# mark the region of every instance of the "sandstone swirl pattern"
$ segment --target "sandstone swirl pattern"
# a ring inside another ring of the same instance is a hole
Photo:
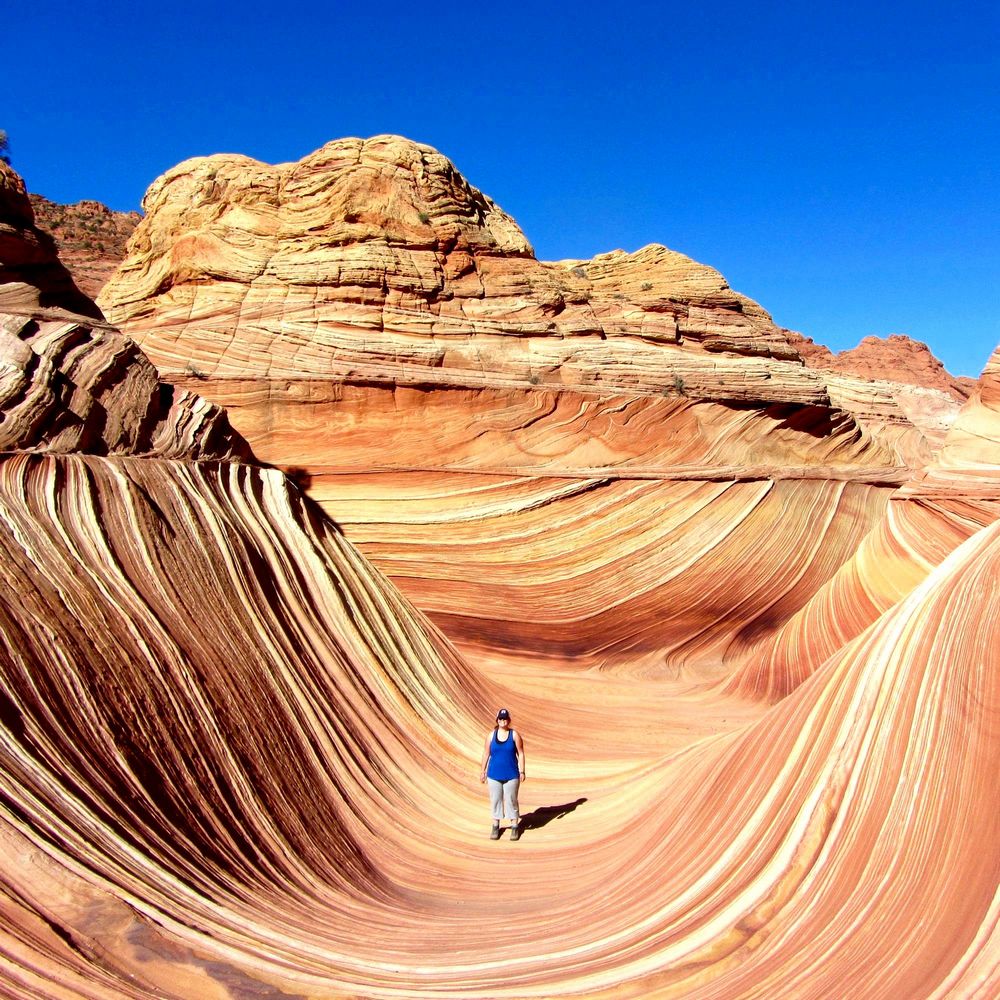
[[[1000,351],[927,471],[904,467],[894,442],[870,436],[851,415],[814,402],[741,405],[684,397],[467,386],[442,393],[350,382],[317,388],[349,405],[324,411],[345,428],[343,454],[313,433],[301,446],[325,457],[295,473],[428,608],[440,630],[278,469],[260,467],[210,404],[151,385],[144,355],[113,330],[43,313],[27,281],[9,293],[11,424],[0,483],[0,994],[18,998],[438,997],[989,998],[1000,992],[1000,645],[995,641],[1000,613]],[[502,700],[529,739],[528,826],[520,844],[487,842],[477,764],[484,724]],[[426,408],[444,405],[489,422],[489,449],[469,447],[461,423],[440,421],[445,462],[415,463]],[[244,376],[234,422],[256,448],[274,443],[263,431],[274,385]],[[799,675],[766,654],[796,622],[809,665]],[[384,453],[354,469],[368,435],[383,434]],[[529,569],[498,605],[495,592],[524,563]],[[28,420],[36,392],[50,416]],[[382,414],[402,391],[396,427]]]
[[[939,462],[917,473],[890,499],[886,514],[855,554],[819,592],[773,637],[753,650],[727,685],[730,690],[778,698],[789,692],[827,657],[901,600],[957,546],[1000,516],[997,464],[1000,460],[1000,418],[1000,367],[996,353],[981,377],[977,391],[946,440]]]
[[[387,136],[333,142],[298,163],[270,166],[238,157],[211,157],[183,163],[152,184],[128,256],[100,299],[107,315],[140,342],[165,378],[222,406],[261,460],[293,472],[354,542],[469,655],[500,668],[525,658],[653,673],[710,672],[730,643],[759,638],[805,604],[874,525],[892,489],[937,449],[957,406],[945,393],[821,374],[805,367],[783,332],[760,306],[730,289],[719,272],[663,247],[605,254],[588,261],[539,262],[516,223],[431,148]],[[749,587],[735,616],[724,568],[746,560]]]

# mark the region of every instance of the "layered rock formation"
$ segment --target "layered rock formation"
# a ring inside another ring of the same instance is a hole
[[[891,498],[884,518],[831,580],[776,635],[756,645],[747,657],[747,643],[736,644],[727,654],[742,666],[726,684],[726,690],[778,699],[789,693],[828,658],[904,599],[962,542],[1000,518],[1000,349],[988,362],[973,399],[966,405],[946,441],[938,462],[916,473]]]
[[[247,444],[231,431],[225,414],[216,406],[190,392],[161,382],[151,364],[133,342],[95,317],[101,314],[71,281],[50,240],[34,226],[31,209],[20,178],[7,165],[0,163],[0,451],[39,451],[225,458],[249,456]]]
[[[33,311],[40,315],[50,315],[53,310],[80,314],[93,318],[100,318],[100,312],[89,298],[80,292],[69,273],[59,259],[53,239],[35,226],[33,211],[22,179],[7,165],[0,161],[0,309],[9,312]]]
[[[188,161],[157,180],[143,201],[147,216],[131,243],[129,256],[100,300],[112,320],[131,331],[170,377],[301,379],[354,378],[394,385],[493,386],[500,379],[514,386],[569,385],[595,390],[610,387],[718,398],[822,404],[828,402],[822,382],[798,365],[775,366],[769,359],[796,357],[760,308],[746,306],[717,273],[661,247],[600,258],[588,265],[539,263],[515,222],[466,182],[446,159],[432,149],[392,137],[334,142],[297,164],[272,167],[242,158],[221,156]],[[227,357],[226,345],[237,336],[242,349]]]
[[[731,290],[720,273],[661,246],[606,254],[589,261],[539,262],[515,223],[434,150],[394,137],[333,142],[298,163],[273,167],[229,155],[188,161],[153,183],[127,259],[100,299],[107,315],[139,340],[165,378],[222,404],[261,460],[291,470],[370,558],[473,657],[551,657],[566,664],[675,671],[695,662],[707,670],[740,629],[773,629],[823,584],[876,520],[891,488],[933,455],[958,407],[945,392],[824,375],[807,368],[762,307]],[[723,563],[735,553],[809,552],[801,571],[771,578],[736,622],[715,599],[718,564],[677,541],[692,530]],[[675,621],[650,621],[652,607],[682,608]],[[643,525],[622,552],[621,519]],[[802,547],[802,531],[813,532],[816,543]]]
[[[130,245],[130,254],[100,299],[110,319],[134,333],[169,377],[301,379],[354,379],[402,385],[544,385],[666,393],[715,400],[830,405],[824,381],[801,364],[786,335],[758,305],[730,290],[720,273],[661,246],[651,246],[632,254],[616,252],[587,261],[539,262],[515,222],[459,175],[451,163],[431,148],[388,136],[333,142],[298,163],[272,167],[242,157],[218,156],[186,161],[155,182],[143,202],[147,215]],[[229,355],[226,346],[238,335],[241,350]]]
[[[268,995],[742,997],[755,990],[794,996],[988,997],[996,990],[997,742],[989,727],[998,707],[995,625],[1000,540],[995,526],[976,535],[860,642],[845,649],[796,694],[741,732],[663,757],[657,727],[697,726],[696,703],[672,712],[655,691],[559,689],[557,702],[529,699],[514,708],[533,756],[523,801],[539,817],[518,846],[486,842],[467,692],[478,685],[423,638],[419,621],[307,510],[276,474],[192,467],[179,478],[146,462],[22,457],[3,466],[4,563],[30,598],[5,607],[5,672],[3,795],[19,809],[2,824],[4,983],[13,996],[213,996],[230,991]],[[630,714],[650,728],[643,738],[620,730],[617,715]],[[112,516],[94,548],[93,507],[130,516]],[[186,587],[164,589],[165,580],[199,580],[196,608]],[[580,723],[604,733],[581,755]],[[501,937],[483,934],[499,917],[509,924]],[[165,562],[153,567],[134,554],[153,550]],[[42,646],[31,635],[43,625],[51,638]]]
[[[477,659],[468,661],[281,472],[239,460],[240,442],[216,421],[181,421],[150,405],[144,356],[112,329],[70,331],[38,314],[38,299],[58,295],[20,283],[19,314],[3,323],[26,353],[18,386],[69,384],[37,421],[18,412],[0,471],[0,988],[11,998],[436,997],[923,998],[988,998],[1000,991],[1000,745],[995,728],[1000,711],[1000,351],[927,473],[880,465],[887,453],[844,412],[771,400],[737,406],[682,397],[565,390],[382,388],[342,381],[306,399],[324,403],[334,475],[318,477],[382,560],[411,556],[396,572],[430,602],[432,580],[457,597],[439,619]],[[509,704],[529,754],[522,841],[492,843],[478,769],[484,733],[498,704]],[[569,670],[578,655],[587,663],[698,665],[698,677],[726,669],[740,696],[659,670],[657,681]],[[809,677],[751,664],[795,622]],[[458,468],[402,469],[431,436]],[[523,574],[496,611],[486,566]],[[236,320],[225,363],[263,353]],[[887,582],[865,618],[874,558]],[[244,380],[243,416],[252,415],[253,378]],[[25,274],[6,243],[5,274]],[[100,403],[115,434],[88,415]],[[466,576],[480,604],[451,582]],[[905,535],[910,548],[877,549]],[[277,392],[257,378],[260,399]]]
[[[142,218],[139,212],[117,212],[97,201],[86,200],[71,204],[58,204],[40,195],[29,193],[36,227],[53,238],[61,261],[85,295],[96,297],[127,255],[127,242]],[[976,380],[951,376],[925,344],[898,333],[885,338],[866,336],[856,348],[835,353],[796,332],[785,330],[781,333],[808,367],[840,373],[872,382],[892,382],[904,386],[941,390],[961,402],[969,397]],[[679,264],[691,270],[680,283],[688,282],[692,292],[697,288],[699,277],[709,292],[726,288],[724,279],[710,268],[697,265],[680,255],[670,255],[664,248],[649,246],[634,256],[617,252],[586,260],[560,262],[577,274],[588,273],[620,302],[629,293],[636,295],[653,289],[657,258],[673,256],[675,270]],[[748,313],[768,321],[770,317],[752,300],[736,295]],[[638,267],[624,270],[619,283],[617,265],[635,256]],[[641,273],[643,266],[652,271],[646,277]]]

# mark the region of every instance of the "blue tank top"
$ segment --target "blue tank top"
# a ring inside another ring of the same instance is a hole
[[[507,739],[501,743],[497,738],[497,730],[495,729],[491,738],[490,755],[487,771],[487,777],[499,781],[505,781],[519,778],[514,734],[512,730]]]

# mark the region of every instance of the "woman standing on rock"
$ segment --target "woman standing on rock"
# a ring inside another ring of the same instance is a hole
[[[497,714],[495,727],[487,737],[482,762],[481,782],[488,782],[493,820],[490,839],[497,840],[500,836],[500,822],[506,816],[511,822],[511,840],[516,842],[520,838],[519,820],[518,793],[520,782],[525,780],[525,757],[523,741],[519,733],[511,728],[510,712],[502,707]]]

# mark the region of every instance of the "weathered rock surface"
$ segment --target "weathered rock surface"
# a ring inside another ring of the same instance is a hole
[[[844,351],[818,365],[824,369],[874,380],[886,380],[939,389],[962,401],[969,397],[974,380],[954,378],[945,370],[944,366],[931,352],[926,344],[898,334],[891,334],[887,337],[867,336],[853,349]]]
[[[192,458],[249,457],[250,451],[245,442],[233,432],[222,409],[195,394],[161,382],[155,370],[135,344],[113,329],[64,319],[54,320],[0,312],[0,451],[36,450],[98,454],[138,454]]]
[[[836,353],[797,332],[787,331],[787,338],[807,366],[825,371],[836,372],[870,381],[887,381],[943,391],[961,403],[974,392],[976,380],[962,376],[952,376],[932,353],[927,345],[901,334],[891,334],[885,338],[872,335],[866,337],[854,348]]]
[[[117,212],[97,201],[87,200],[72,204],[58,204],[40,195],[29,192],[36,227],[53,238],[61,261],[79,288],[92,299],[98,295],[127,255],[127,242],[143,217],[139,212]],[[794,331],[783,330],[781,334],[807,366],[878,382],[884,381],[942,391],[963,402],[975,387],[975,379],[951,376],[925,344],[895,333],[886,338],[867,337],[854,349],[837,354]],[[770,316],[755,302],[730,290],[717,271],[659,247],[650,246],[633,255],[617,251],[588,260],[560,262],[563,267],[590,275],[594,284],[616,299],[640,297],[662,283],[663,271],[674,270],[678,279],[669,292],[682,300],[704,296],[744,312],[749,316],[770,324]],[[666,268],[656,266],[665,259]]]
[[[166,377],[360,380],[385,384],[564,386],[590,390],[685,394],[700,399],[830,405],[825,382],[802,364],[787,338],[761,307],[731,290],[718,272],[658,245],[629,254],[618,251],[587,261],[539,262],[515,222],[468,182],[436,151],[394,136],[334,141],[298,163],[269,166],[243,157],[215,156],[184,162],[154,183],[144,199],[145,217],[131,243],[129,255],[100,297],[108,316],[140,341]]]
[[[964,408],[946,440],[938,462],[914,474],[891,498],[885,515],[855,554],[776,635],[756,644],[748,633],[726,653],[742,665],[725,686],[730,691],[778,699],[791,691],[827,659],[909,595],[953,550],[975,533],[1000,519],[1000,348],[990,360],[979,381],[977,392]]]
[[[22,179],[6,163],[0,162],[0,311],[33,311],[40,315],[55,309],[101,319],[100,312],[91,300],[78,289],[69,273],[60,261],[52,238],[35,226],[33,211]]]
[[[261,460],[293,472],[357,545],[470,656],[499,666],[515,657],[550,657],[560,663],[662,672],[719,662],[719,652],[752,620],[765,632],[810,598],[878,519],[891,489],[932,458],[958,408],[946,392],[816,373],[805,365],[763,308],[730,289],[720,272],[660,246],[601,255],[589,261],[538,262],[516,223],[429,147],[387,136],[333,142],[298,163],[270,166],[228,155],[187,161],[153,183],[127,259],[101,296],[106,314],[141,342],[163,376],[222,405]],[[714,601],[719,566],[738,552],[803,551],[801,532],[823,525],[799,573],[774,576],[746,606],[739,624]],[[719,564],[676,543],[690,516],[689,502],[699,510],[698,529],[718,547]],[[614,525],[633,516],[645,526],[630,543],[634,559],[622,558]],[[677,607],[675,619],[650,623],[653,606]],[[619,573],[629,580],[617,597],[610,592]],[[462,561],[450,558],[460,538],[466,547]],[[655,510],[676,511],[652,524]],[[546,545],[534,545],[545,524]]]
[[[380,389],[332,411],[347,443],[332,483],[357,495],[337,501],[370,518],[386,551],[413,555],[398,575],[482,584],[491,564],[503,584],[522,562],[529,569],[494,608],[482,597],[483,636],[463,633],[470,663],[280,471],[207,455],[206,428],[162,427],[155,456],[137,432],[89,450],[45,429],[61,420],[59,405],[0,460],[0,993],[13,998],[438,997],[658,997],[706,1000],[768,996],[984,1000],[1000,992],[1000,785],[1000,643],[1000,456],[1000,351],[926,476],[875,464],[884,455],[846,413],[770,402],[738,407],[675,397],[528,390],[492,401],[485,389]],[[657,681],[565,670],[577,654],[604,663],[599,644],[643,666],[669,646],[675,665],[727,658],[731,674],[794,621],[810,677],[759,676],[749,699],[662,673]],[[529,755],[521,843],[488,842],[485,794],[477,779],[483,738],[498,704],[509,704]],[[146,379],[142,358],[107,349],[114,331],[89,327],[70,366],[66,330],[36,323],[26,338],[40,370],[93,374],[58,400],[107,399],[100,386]],[[420,428],[470,467],[400,470],[423,443]],[[386,472],[350,471],[367,434],[389,436]],[[461,408],[503,466],[519,455],[521,473],[499,473],[446,411]],[[117,427],[146,421],[144,392],[114,392]],[[863,622],[857,617],[875,568],[897,592]],[[804,449],[792,469],[745,464],[758,449],[767,461]],[[914,541],[883,556],[867,540],[876,537]],[[821,614],[809,610],[830,586],[842,588]],[[401,394],[397,432],[386,404]],[[903,474],[908,484],[890,499],[890,480]],[[347,432],[371,413],[376,429]],[[475,608],[456,602],[462,628]],[[22,305],[46,290],[22,288]]]

